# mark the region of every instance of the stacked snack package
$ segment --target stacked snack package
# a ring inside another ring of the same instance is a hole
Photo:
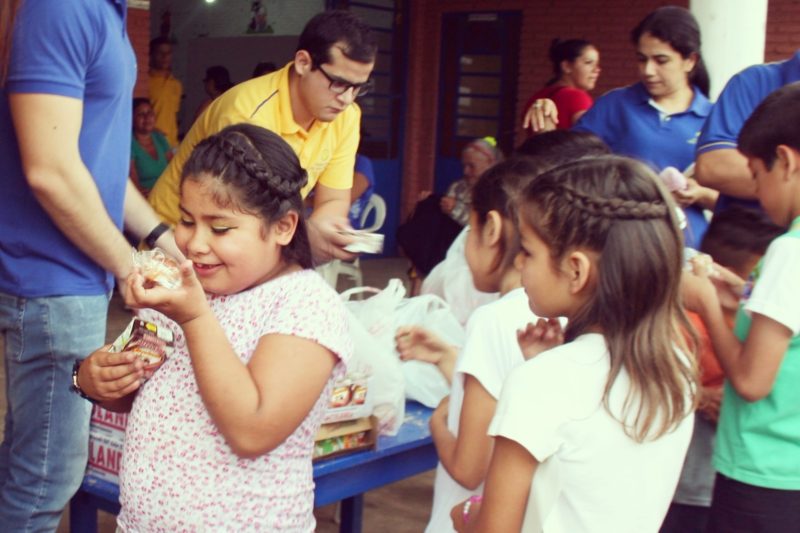
[[[373,424],[377,424],[371,418],[373,408],[372,395],[370,394],[371,374],[369,366],[356,363],[349,369],[347,374],[334,383],[329,403],[323,418],[323,423],[315,438],[314,458],[343,453],[368,448],[374,445],[377,432]]]

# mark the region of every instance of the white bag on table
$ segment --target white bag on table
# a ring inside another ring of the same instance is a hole
[[[354,347],[354,352],[349,367],[367,367],[371,376],[369,393],[372,397],[374,407],[373,414],[378,418],[380,435],[395,435],[403,423],[405,412],[405,398],[404,379],[400,363],[393,346],[378,342],[382,334],[389,331],[393,332],[391,321],[392,310],[396,302],[389,292],[379,299],[377,295],[367,300],[359,301],[348,301],[349,296],[364,291],[351,289],[342,294],[349,312],[350,326]],[[375,320],[364,320],[368,316],[372,316]]]
[[[451,345],[462,346],[464,341],[464,330],[446,302],[436,295],[426,295],[405,299],[405,287],[399,279],[391,279],[384,290],[365,287],[350,289],[342,294],[348,307],[373,337],[370,348],[381,353],[391,353],[395,361],[400,364],[404,381],[405,397],[419,402],[429,407],[436,407],[443,398],[449,394],[450,385],[435,365],[420,361],[400,361],[395,345],[394,337],[397,329],[402,326],[415,325],[426,327]],[[356,301],[347,301],[349,297],[364,292],[371,292],[375,295],[366,300]],[[356,353],[360,341],[356,339]]]

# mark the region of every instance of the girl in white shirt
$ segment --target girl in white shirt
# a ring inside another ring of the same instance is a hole
[[[533,312],[542,317],[567,316],[566,343],[552,349],[552,328],[547,324],[528,328],[520,337],[522,352],[532,359],[514,369],[505,384],[488,434],[496,436],[482,501],[476,496],[453,508],[451,515],[458,531],[632,532],[657,532],[669,505],[691,435],[696,369],[681,331],[691,330],[679,302],[682,241],[671,197],[648,168],[628,158],[605,156],[569,163],[545,173],[531,182],[517,204],[522,253],[522,281]]]
[[[469,319],[463,349],[447,346],[422,327],[399,328],[397,338],[398,350],[403,358],[423,359],[436,364],[452,384],[451,393],[434,412],[430,420],[431,432],[440,460],[437,470],[432,515],[426,531],[430,533],[453,531],[449,513],[454,504],[481,492],[494,441],[486,434],[504,381],[513,368],[525,361],[517,340],[517,332],[536,320],[520,282],[520,272],[514,263],[519,251],[519,238],[512,209],[515,198],[538,174],[559,163],[590,153],[606,153],[602,142],[587,147],[584,134],[561,132],[537,136],[537,142],[543,146],[535,158],[517,158],[499,163],[484,173],[475,185],[465,250],[466,260],[476,289],[483,292],[500,292],[501,299],[477,308]],[[555,326],[551,333],[557,338],[561,330]]]

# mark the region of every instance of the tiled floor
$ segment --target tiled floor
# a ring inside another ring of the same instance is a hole
[[[429,514],[432,498],[433,472],[429,472],[369,493],[365,496],[363,528],[364,532],[405,533],[419,532],[423,530]],[[362,259],[361,264],[365,285],[382,288],[390,278],[397,277],[407,282],[406,273],[408,265],[404,259]],[[130,315],[124,308],[119,298],[115,297],[110,304],[107,337],[109,341],[113,340],[128,322]],[[318,522],[317,531],[323,533],[333,533],[339,530],[333,520],[334,506],[329,506],[316,510]],[[99,533],[113,533],[116,529],[113,515],[100,513]],[[57,532],[68,533],[67,511]],[[0,394],[0,415],[5,414],[6,404],[5,397]],[[352,284],[342,278],[339,282],[338,290],[349,288]],[[1,364],[0,366],[0,381],[5,379]],[[2,341],[0,337],[0,349],[2,349]]]

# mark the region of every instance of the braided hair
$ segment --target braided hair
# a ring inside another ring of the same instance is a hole
[[[623,368],[628,375],[632,386],[622,408],[621,421],[627,434],[639,441],[660,436],[674,428],[694,407],[696,368],[691,348],[684,334],[693,330],[683,311],[679,297],[683,243],[673,200],[653,172],[643,164],[628,158],[610,155],[588,158],[557,167],[537,177],[525,190],[518,206],[519,221],[536,233],[548,247],[555,269],[572,250],[583,248],[595,252],[597,274],[592,294],[581,309],[571,316],[564,336],[568,342],[583,334],[598,328],[604,335],[610,355],[611,365],[603,403],[610,412],[608,400],[611,387]],[[676,345],[689,357],[682,358],[676,354]]]
[[[285,260],[310,269],[313,265],[309,241],[305,223],[303,202],[300,191],[307,184],[307,174],[289,145],[278,135],[261,127],[245,123],[229,126],[197,144],[183,168],[181,181],[211,179],[217,181],[219,186],[214,188],[214,200],[221,206],[234,205],[246,212],[262,217],[267,225],[279,219],[291,211],[298,213],[298,223],[292,240],[282,251]]]

